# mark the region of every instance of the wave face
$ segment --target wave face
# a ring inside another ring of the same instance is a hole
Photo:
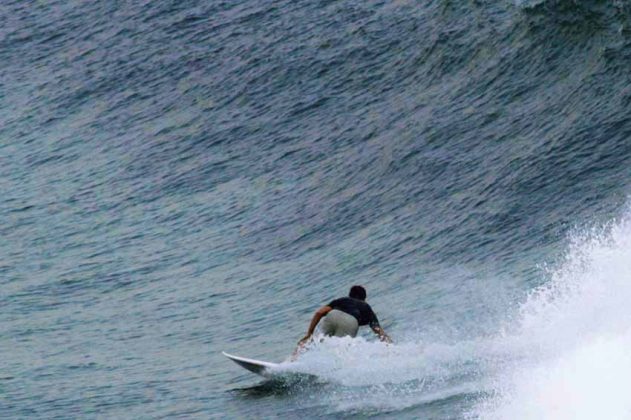
[[[400,418],[564,418],[628,418],[628,328],[631,155],[631,6],[614,0],[424,1],[343,0],[86,2],[58,0],[35,4],[9,0],[0,4],[0,306],[0,387],[8,402],[1,412],[11,418],[94,417],[120,418],[373,416]],[[299,359],[300,366],[320,380],[262,383],[221,356],[221,351],[271,361],[283,361],[303,334],[315,309],[346,293],[352,284],[366,285],[369,301],[396,344],[385,347],[366,331],[356,340],[324,340]]]

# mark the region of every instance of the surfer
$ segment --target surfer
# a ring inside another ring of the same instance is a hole
[[[308,329],[307,335],[299,341],[297,351],[303,347],[312,336],[315,329],[322,318],[321,330],[325,335],[338,337],[347,336],[355,337],[357,333],[359,326],[369,325],[372,330],[379,338],[383,342],[389,343],[393,342],[381,327],[377,317],[368,303],[365,302],[366,296],[366,291],[363,286],[356,285],[351,287],[348,297],[343,297],[335,300],[317,310],[312,319]]]

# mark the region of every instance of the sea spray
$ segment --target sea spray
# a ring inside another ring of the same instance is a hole
[[[555,269],[550,269],[550,282],[533,291],[521,308],[521,318],[514,332],[498,339],[496,345],[513,351],[513,359],[493,381],[494,395],[486,400],[478,407],[474,417],[489,419],[589,419],[597,418],[620,419],[631,419],[631,400],[627,392],[631,387],[631,269],[631,213],[627,212],[623,218],[598,231],[573,234],[565,260]]]

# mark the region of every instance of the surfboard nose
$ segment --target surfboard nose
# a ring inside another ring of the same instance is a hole
[[[270,377],[270,369],[278,366],[278,364],[246,358],[229,354],[223,351],[222,354],[231,360],[249,371],[262,376],[266,377]]]

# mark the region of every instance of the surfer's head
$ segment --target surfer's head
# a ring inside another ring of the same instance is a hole
[[[353,285],[355,286],[352,286],[349,292],[349,297],[360,300],[362,300],[362,301],[366,299],[366,291],[363,286],[357,285]]]

